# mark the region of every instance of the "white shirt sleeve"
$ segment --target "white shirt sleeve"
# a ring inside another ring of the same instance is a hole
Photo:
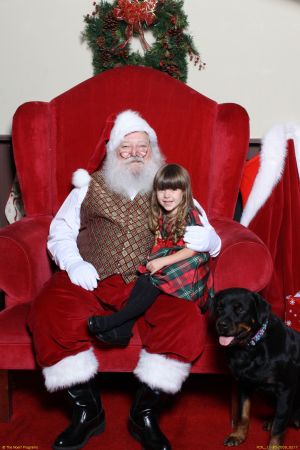
[[[63,270],[67,270],[70,265],[78,261],[83,261],[77,245],[77,239],[80,227],[80,208],[88,189],[88,185],[80,188],[74,188],[64,202],[51,223],[48,239],[47,247],[55,263]]]

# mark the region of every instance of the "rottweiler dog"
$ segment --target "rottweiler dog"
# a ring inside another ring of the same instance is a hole
[[[250,416],[250,399],[253,389],[261,389],[274,394],[276,401],[274,420],[266,425],[265,429],[270,432],[269,448],[275,448],[282,445],[286,428],[291,422],[295,427],[300,428],[300,333],[286,326],[282,320],[271,312],[270,305],[258,294],[242,288],[230,288],[216,293],[212,303],[213,314],[216,320],[216,330],[219,337],[219,343],[224,346],[230,369],[238,382],[238,390],[236,410],[236,417],[234,421],[234,430],[224,441],[225,446],[237,446],[246,440]]]

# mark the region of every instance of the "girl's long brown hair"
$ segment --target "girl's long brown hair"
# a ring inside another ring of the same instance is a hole
[[[171,227],[170,238],[175,243],[184,235],[184,231],[186,224],[186,220],[189,209],[194,207],[190,178],[189,174],[186,169],[179,165],[175,164],[166,164],[159,169],[154,179],[153,185],[153,189],[151,197],[151,202],[149,224],[151,230],[157,237],[159,230],[159,220],[162,214],[162,209],[157,200],[157,190],[174,189],[172,190],[181,189],[183,192],[182,200],[178,207],[178,211],[175,220]]]

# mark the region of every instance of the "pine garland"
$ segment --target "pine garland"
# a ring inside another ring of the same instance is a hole
[[[193,42],[192,37],[185,31],[188,27],[188,19],[183,10],[183,0],[158,0],[155,5],[153,22],[148,24],[146,20],[138,21],[138,30],[136,24],[130,26],[128,19],[120,20],[115,12],[120,9],[120,5],[140,6],[148,1],[134,0],[116,0],[112,3],[102,0],[98,3],[93,3],[95,9],[91,15],[87,14],[84,18],[86,24],[83,34],[83,38],[91,49],[93,54],[93,60],[94,74],[96,74],[115,67],[129,64],[147,66],[160,70],[184,82],[187,80],[188,60],[193,61],[201,70],[205,67]],[[145,45],[144,55],[132,51],[129,33],[130,29],[133,35],[143,37],[143,31],[151,30],[155,39],[154,43],[149,47]]]

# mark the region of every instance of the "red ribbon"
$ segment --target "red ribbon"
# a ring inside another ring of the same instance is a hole
[[[132,38],[134,32],[138,33],[144,50],[146,51],[149,50],[150,46],[146,41],[144,36],[144,32],[142,27],[142,23],[145,22],[149,26],[157,19],[154,13],[158,0],[147,0],[143,1],[135,0],[118,0],[118,7],[114,8],[113,13],[116,19],[125,21],[127,25],[125,32],[126,40],[117,47],[124,48]]]

